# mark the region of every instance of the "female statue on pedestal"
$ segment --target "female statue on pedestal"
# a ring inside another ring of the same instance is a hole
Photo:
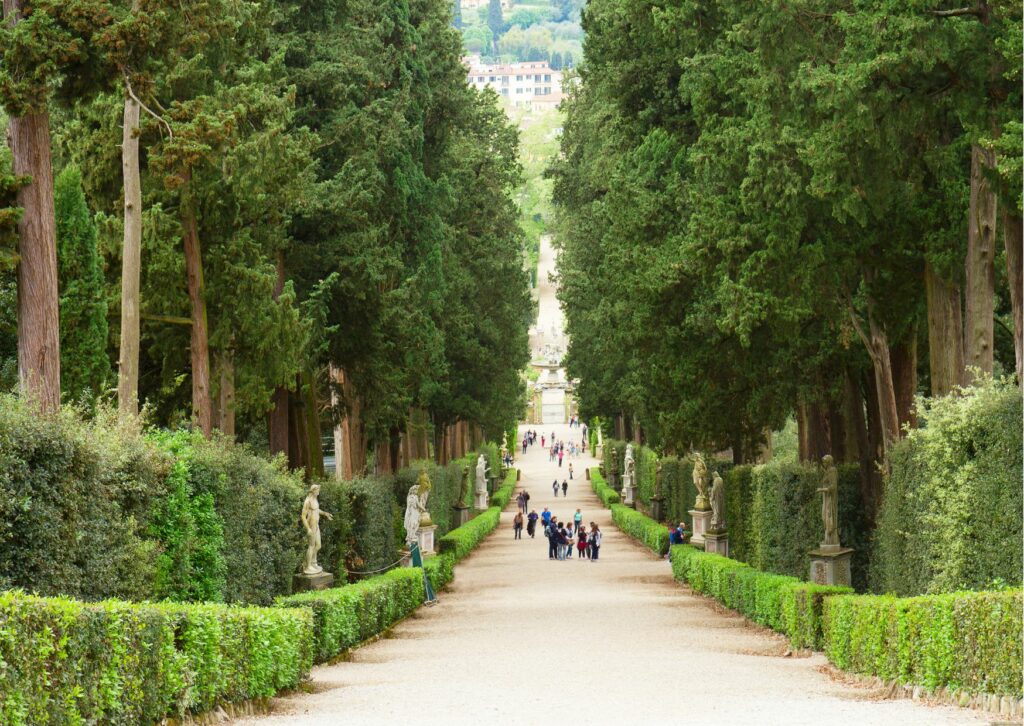
[[[825,455],[822,460],[822,487],[816,490],[823,495],[822,502],[822,516],[824,527],[824,538],[821,543],[821,547],[838,547],[840,543],[838,533],[838,474],[831,455]]]

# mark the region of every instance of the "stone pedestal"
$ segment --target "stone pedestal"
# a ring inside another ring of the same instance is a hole
[[[847,586],[851,586],[851,562],[853,549],[834,545],[820,547],[810,552],[810,581],[817,584]]]
[[[423,556],[426,556],[434,553],[434,535],[438,525],[431,525],[427,526],[421,526],[418,533],[418,542],[420,550]]]
[[[316,574],[297,573],[293,577],[292,586],[295,593],[306,591],[323,590],[331,587],[334,581],[334,575],[329,572],[323,571]]]
[[[664,497],[651,497],[650,507],[651,505],[651,518],[659,522],[663,521],[664,511]]]
[[[591,477],[590,476],[590,468],[588,467],[586,468],[585,469],[585,479],[589,481]]]
[[[624,486],[622,490],[622,501],[623,505],[635,508],[636,507],[635,494],[635,487],[631,486]]]
[[[704,548],[706,552],[718,554],[728,558],[729,554],[728,534],[725,530],[721,532],[704,532]]]
[[[475,497],[475,508],[478,510],[486,510],[489,506],[489,494],[486,492],[476,492]]]
[[[412,567],[412,556],[410,551],[407,547],[400,551],[400,567]]]
[[[710,527],[710,522],[712,514],[711,510],[690,510],[689,513],[692,517],[693,528],[692,529],[691,544],[698,547],[703,547],[705,542],[705,534]]]
[[[467,523],[470,518],[469,508],[464,505],[455,505],[453,508],[453,513],[454,527],[459,527]]]

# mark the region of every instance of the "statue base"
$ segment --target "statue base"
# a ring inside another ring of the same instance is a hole
[[[826,585],[851,586],[851,561],[854,550],[836,545],[825,545],[809,553],[811,559],[810,566],[810,581],[817,584]]]
[[[651,498],[650,506],[651,510],[651,518],[659,522],[663,521],[665,512],[664,511],[664,497],[656,496]]]
[[[470,520],[469,509],[466,505],[457,505],[453,506],[454,513],[453,517],[454,523],[454,527],[459,527],[467,523]]]
[[[585,469],[585,478],[588,482],[591,478],[590,473],[590,468],[588,467],[586,468]]]
[[[712,513],[710,510],[696,509],[688,511],[692,518],[692,532],[690,544],[699,547],[704,547],[705,541],[705,533],[709,530]]]
[[[486,510],[489,506],[489,494],[486,492],[476,492],[475,499],[475,508],[478,510]]]
[[[400,567],[412,567],[412,555],[409,549],[408,545],[400,551]]]
[[[636,509],[635,491],[635,487],[629,486],[622,489],[622,502],[624,506],[628,506]]]
[[[293,592],[295,593],[328,589],[334,584],[334,575],[329,572],[323,571],[316,574],[310,574],[300,573],[293,575],[292,586]]]
[[[434,547],[435,531],[438,525],[431,525],[419,528],[418,539],[419,549],[423,556],[434,554]]]
[[[704,546],[705,552],[717,554],[727,557],[729,556],[729,551],[728,534],[726,530],[719,532],[704,532]]]

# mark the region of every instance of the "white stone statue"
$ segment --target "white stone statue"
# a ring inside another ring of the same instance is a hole
[[[320,517],[323,516],[330,520],[334,519],[331,514],[319,508],[318,496],[320,489],[319,484],[311,484],[301,510],[301,518],[302,524],[307,534],[307,550],[303,561],[302,572],[308,575],[314,575],[322,573],[324,569],[317,564],[317,554],[321,548],[321,536],[319,524]]]
[[[635,461],[633,451],[633,444],[629,443],[626,448],[624,460],[624,474],[623,487],[627,489],[633,488],[635,480]]]
[[[724,482],[718,471],[714,471],[711,495],[711,503],[712,515],[710,527],[712,532],[720,532],[726,529],[726,525],[724,514],[725,505],[724,496]]]
[[[821,543],[821,547],[838,547],[840,543],[838,532],[838,475],[831,455],[826,455],[822,460],[822,480],[823,486],[816,490],[822,494],[822,516],[824,527],[824,538]]]
[[[407,496],[407,502],[404,520],[404,524],[406,532],[406,544],[410,545],[418,541],[418,536],[421,526],[429,526],[432,522],[426,506],[431,486],[429,478],[425,470],[421,470],[417,484],[411,487]]]
[[[707,468],[702,454],[698,453],[695,456],[692,476],[694,485],[698,492],[695,503],[695,510],[704,511],[710,508],[707,496]]]
[[[478,494],[486,493],[487,489],[487,475],[489,471],[485,455],[481,454],[478,459],[476,470],[475,489]]]

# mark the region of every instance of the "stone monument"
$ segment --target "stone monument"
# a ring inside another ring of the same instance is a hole
[[[635,508],[635,478],[636,474],[635,469],[635,461],[633,451],[633,443],[628,443],[626,449],[624,463],[624,469],[622,493],[623,495],[623,505]]]
[[[728,536],[725,518],[725,501],[724,482],[717,470],[713,475],[713,481],[711,493],[711,519],[709,529],[704,532],[705,551],[722,555],[728,557],[729,552],[728,543]]]
[[[303,504],[300,517],[302,525],[307,535],[307,548],[303,559],[301,571],[293,576],[293,590],[297,592],[308,590],[317,590],[329,588],[333,584],[334,578],[332,574],[323,570],[317,561],[317,555],[321,548],[321,535],[319,523],[321,517],[325,517],[329,520],[333,520],[333,515],[326,511],[320,509],[318,498],[320,488],[319,484],[311,484]]]
[[[824,528],[824,537],[818,548],[810,552],[810,580],[818,584],[851,586],[851,560],[854,549],[841,547],[838,531],[838,475],[832,456],[826,455],[822,460],[822,487],[817,490],[822,496],[822,517]]]
[[[430,514],[427,508],[427,502],[432,485],[425,469],[420,472],[416,485],[410,488],[407,499],[404,523],[406,534],[406,545],[410,548],[415,543],[419,548],[421,555],[433,554],[434,548],[434,535],[437,525],[433,524]]]
[[[612,446],[611,450],[609,479],[609,485],[618,492],[621,488],[619,485],[618,456],[616,447]]]
[[[469,490],[469,485],[470,471],[468,466],[463,466],[460,488],[458,498],[453,506],[455,527],[461,526],[467,523],[470,519],[469,508],[465,503]]]
[[[481,454],[478,459],[476,468],[475,491],[475,507],[479,510],[486,510],[489,505],[488,483],[487,480],[489,471],[485,455]]]
[[[655,481],[655,486],[654,493],[651,499],[651,517],[656,521],[662,521],[664,514],[664,497],[662,493],[662,462],[660,461],[656,464]]]
[[[597,431],[597,439],[596,448],[593,453],[596,458],[601,459],[603,454],[603,440],[602,431],[600,426],[598,426]]]
[[[695,456],[692,477],[693,483],[697,491],[697,495],[694,508],[689,512],[692,518],[693,526],[691,542],[694,546],[703,547],[705,543],[705,534],[710,528],[710,523],[712,514],[711,509],[707,496],[707,468],[702,454],[698,453]]]

